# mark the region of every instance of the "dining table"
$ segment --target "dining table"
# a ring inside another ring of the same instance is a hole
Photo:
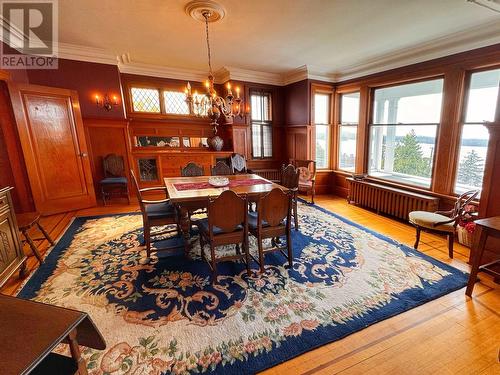
[[[164,178],[164,182],[170,201],[178,208],[181,232],[183,237],[185,254],[188,255],[191,247],[191,222],[190,213],[197,210],[203,209],[208,207],[208,200],[218,196],[223,192],[230,189],[239,195],[246,195],[249,202],[256,202],[260,196],[264,195],[277,187],[287,193],[289,189],[269,180],[255,174],[236,174],[238,175],[216,176],[217,177],[227,177],[229,182],[227,186],[221,187],[216,187],[210,184],[209,179],[215,176],[177,177],[168,177]]]

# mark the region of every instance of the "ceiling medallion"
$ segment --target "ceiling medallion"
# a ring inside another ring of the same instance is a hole
[[[232,92],[230,83],[228,82],[226,88],[227,92],[225,97],[219,96],[216,91],[214,85],[214,78],[212,69],[211,54],[209,35],[209,23],[221,20],[226,14],[224,8],[220,5],[212,1],[200,1],[196,0],[187,4],[185,9],[187,14],[196,19],[204,22],[205,26],[208,60],[209,75],[204,85],[206,90],[205,94],[198,94],[197,90],[193,93],[189,81],[185,87],[186,100],[191,115],[210,118],[211,123],[214,127],[215,138],[218,138],[217,143],[222,141],[217,135],[217,130],[218,120],[221,114],[228,120],[237,116],[243,117],[244,113],[244,106],[239,87],[235,87],[236,97]],[[222,144],[218,144],[216,148],[222,148]]]
[[[215,22],[223,19],[226,13],[225,8],[221,5],[213,1],[209,0],[195,0],[188,3],[185,8],[185,12],[190,16],[198,21],[205,22],[205,17],[203,13],[210,12],[210,15],[207,22]]]

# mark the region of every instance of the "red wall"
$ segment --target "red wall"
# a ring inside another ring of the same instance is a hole
[[[107,94],[111,97],[115,95],[121,99],[120,73],[117,66],[114,65],[59,59],[58,64],[58,69],[52,70],[26,70],[29,83],[31,84],[63,88],[72,89],[78,92],[81,108],[83,118],[101,118],[124,119],[125,117],[123,106],[123,100],[109,112],[96,105],[94,96],[98,93],[101,97]]]

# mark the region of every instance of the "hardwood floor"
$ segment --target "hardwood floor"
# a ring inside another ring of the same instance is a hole
[[[261,374],[405,374],[500,374],[500,288],[488,275],[480,274],[481,281],[476,284],[472,299],[465,296],[465,288],[452,293],[404,313],[376,324],[336,342],[321,347],[265,371]],[[412,247],[415,237],[415,229],[409,225],[346,203],[345,199],[325,195],[316,197],[317,204],[351,220]],[[105,207],[99,207],[42,218],[42,223],[54,238],[58,238],[69,224],[73,217],[138,211],[137,205],[115,204]],[[467,263],[469,252],[466,247],[455,244],[455,259],[449,259],[446,239],[423,232],[419,250],[442,261],[464,270],[470,269]],[[6,294],[14,294],[21,284],[16,275],[0,291]],[[27,266],[31,272],[38,266],[36,258],[30,256]],[[41,246],[44,252],[48,244],[43,242]]]

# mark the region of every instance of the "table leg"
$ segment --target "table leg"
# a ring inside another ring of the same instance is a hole
[[[476,282],[477,276],[485,246],[486,240],[488,235],[487,231],[488,230],[479,225],[476,227],[478,232],[474,240],[474,245],[472,251],[472,265],[467,287],[465,294],[471,297],[475,282]]]
[[[77,337],[77,331],[78,330],[74,329],[69,333],[68,338],[71,355],[73,359],[76,363],[78,367],[78,374],[81,375],[88,375],[86,362],[84,358],[82,357],[76,337]]]
[[[189,215],[189,211],[187,207],[180,206],[180,225],[184,241],[184,245],[185,255],[189,257],[190,245],[190,233],[191,223]]]

